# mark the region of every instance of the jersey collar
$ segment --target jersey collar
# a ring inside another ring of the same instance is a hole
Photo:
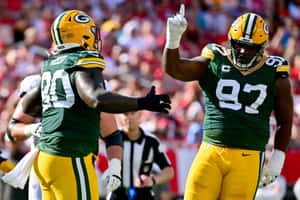
[[[230,57],[230,55],[227,56],[228,59],[232,64],[241,74],[245,76],[248,75],[261,68],[265,62],[267,58],[267,55],[266,57],[264,53],[259,59],[256,65],[255,65],[248,70],[246,71],[239,70],[241,69],[235,65]]]

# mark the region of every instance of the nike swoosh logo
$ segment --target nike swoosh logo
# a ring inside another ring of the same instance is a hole
[[[248,154],[242,153],[242,156],[246,157],[244,156],[250,156],[252,154]]]

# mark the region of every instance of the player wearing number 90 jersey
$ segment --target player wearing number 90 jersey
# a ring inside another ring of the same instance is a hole
[[[35,173],[41,185],[43,199],[75,200],[80,199],[94,200],[99,199],[99,194],[96,174],[92,162],[92,154],[97,153],[99,130],[99,124],[100,112],[117,113],[129,112],[146,109],[152,111],[167,112],[170,107],[170,101],[168,95],[156,95],[154,87],[145,97],[137,98],[124,96],[105,90],[102,72],[105,67],[104,60],[99,51],[98,44],[100,37],[99,32],[92,18],[80,10],[71,10],[61,13],[54,21],[51,28],[52,38],[55,46],[51,52],[52,56],[44,62],[41,77],[41,82],[39,86],[33,89],[24,96],[22,102],[22,112],[34,116],[40,116],[42,109],[42,128],[40,140],[37,146],[39,150],[33,164]],[[104,134],[110,160],[109,170],[106,177],[107,189],[112,190],[117,188],[120,183],[118,179],[121,169],[122,141],[120,131],[109,134]]]
[[[91,67],[105,69],[105,65],[103,57],[99,54],[85,51],[80,52],[67,53],[52,57],[46,61],[44,63],[42,71],[42,87],[41,85],[42,95],[43,115],[42,132],[39,145],[38,146],[41,150],[47,153],[64,156],[80,157],[86,155],[90,152],[97,152],[99,132],[99,125],[100,115],[98,111],[87,106],[86,105],[74,88],[75,83],[74,80],[76,71]]]
[[[287,148],[290,139],[293,113],[293,104],[289,80],[289,65],[284,58],[265,55],[264,50],[265,46],[268,41],[268,26],[261,17],[253,13],[247,13],[239,17],[233,22],[228,34],[229,46],[225,47],[215,44],[207,44],[202,51],[201,56],[190,59],[180,58],[179,49],[179,41],[187,26],[187,22],[184,16],[184,5],[176,16],[168,18],[166,46],[163,58],[165,71],[176,79],[184,81],[198,81],[204,95],[205,102],[204,137],[200,149],[191,166],[185,187],[184,200],[191,200],[201,199],[210,200],[253,200],[259,183],[263,186],[272,182],[280,174],[284,161],[284,152]],[[277,127],[274,143],[274,150],[269,163],[262,172],[264,152],[269,136],[269,119],[272,111],[274,111]]]

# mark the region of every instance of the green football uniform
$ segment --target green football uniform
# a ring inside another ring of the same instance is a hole
[[[105,65],[103,57],[97,53],[93,53],[89,51],[81,51],[83,52],[67,53],[52,57],[45,61],[42,70],[41,90],[42,96],[42,131],[40,141],[37,147],[44,152],[55,155],[73,157],[82,157],[87,155],[92,152],[97,152],[100,121],[100,112],[87,106],[80,98],[75,87],[75,72],[84,68],[99,68],[104,69]]]
[[[226,147],[264,151],[266,145],[269,137],[269,124],[270,116],[275,104],[276,88],[275,82],[278,76],[287,77],[289,73],[289,64],[284,58],[275,56],[268,56],[264,55],[257,60],[257,64],[247,71],[241,71],[232,61],[228,54],[228,50],[222,46],[215,44],[208,44],[202,51],[201,56],[211,59],[209,67],[205,75],[199,82],[199,84],[204,93],[205,101],[206,116],[204,122],[204,141],[213,144]]]

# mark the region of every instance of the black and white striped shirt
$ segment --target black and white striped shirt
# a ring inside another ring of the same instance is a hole
[[[123,135],[123,155],[122,178],[122,187],[127,188],[134,185],[134,181],[142,174],[149,176],[151,174],[153,163],[156,163],[162,170],[166,167],[171,166],[170,162],[164,151],[163,151],[158,138],[152,134],[144,131],[140,128],[141,135],[136,141],[131,141],[125,133]]]

